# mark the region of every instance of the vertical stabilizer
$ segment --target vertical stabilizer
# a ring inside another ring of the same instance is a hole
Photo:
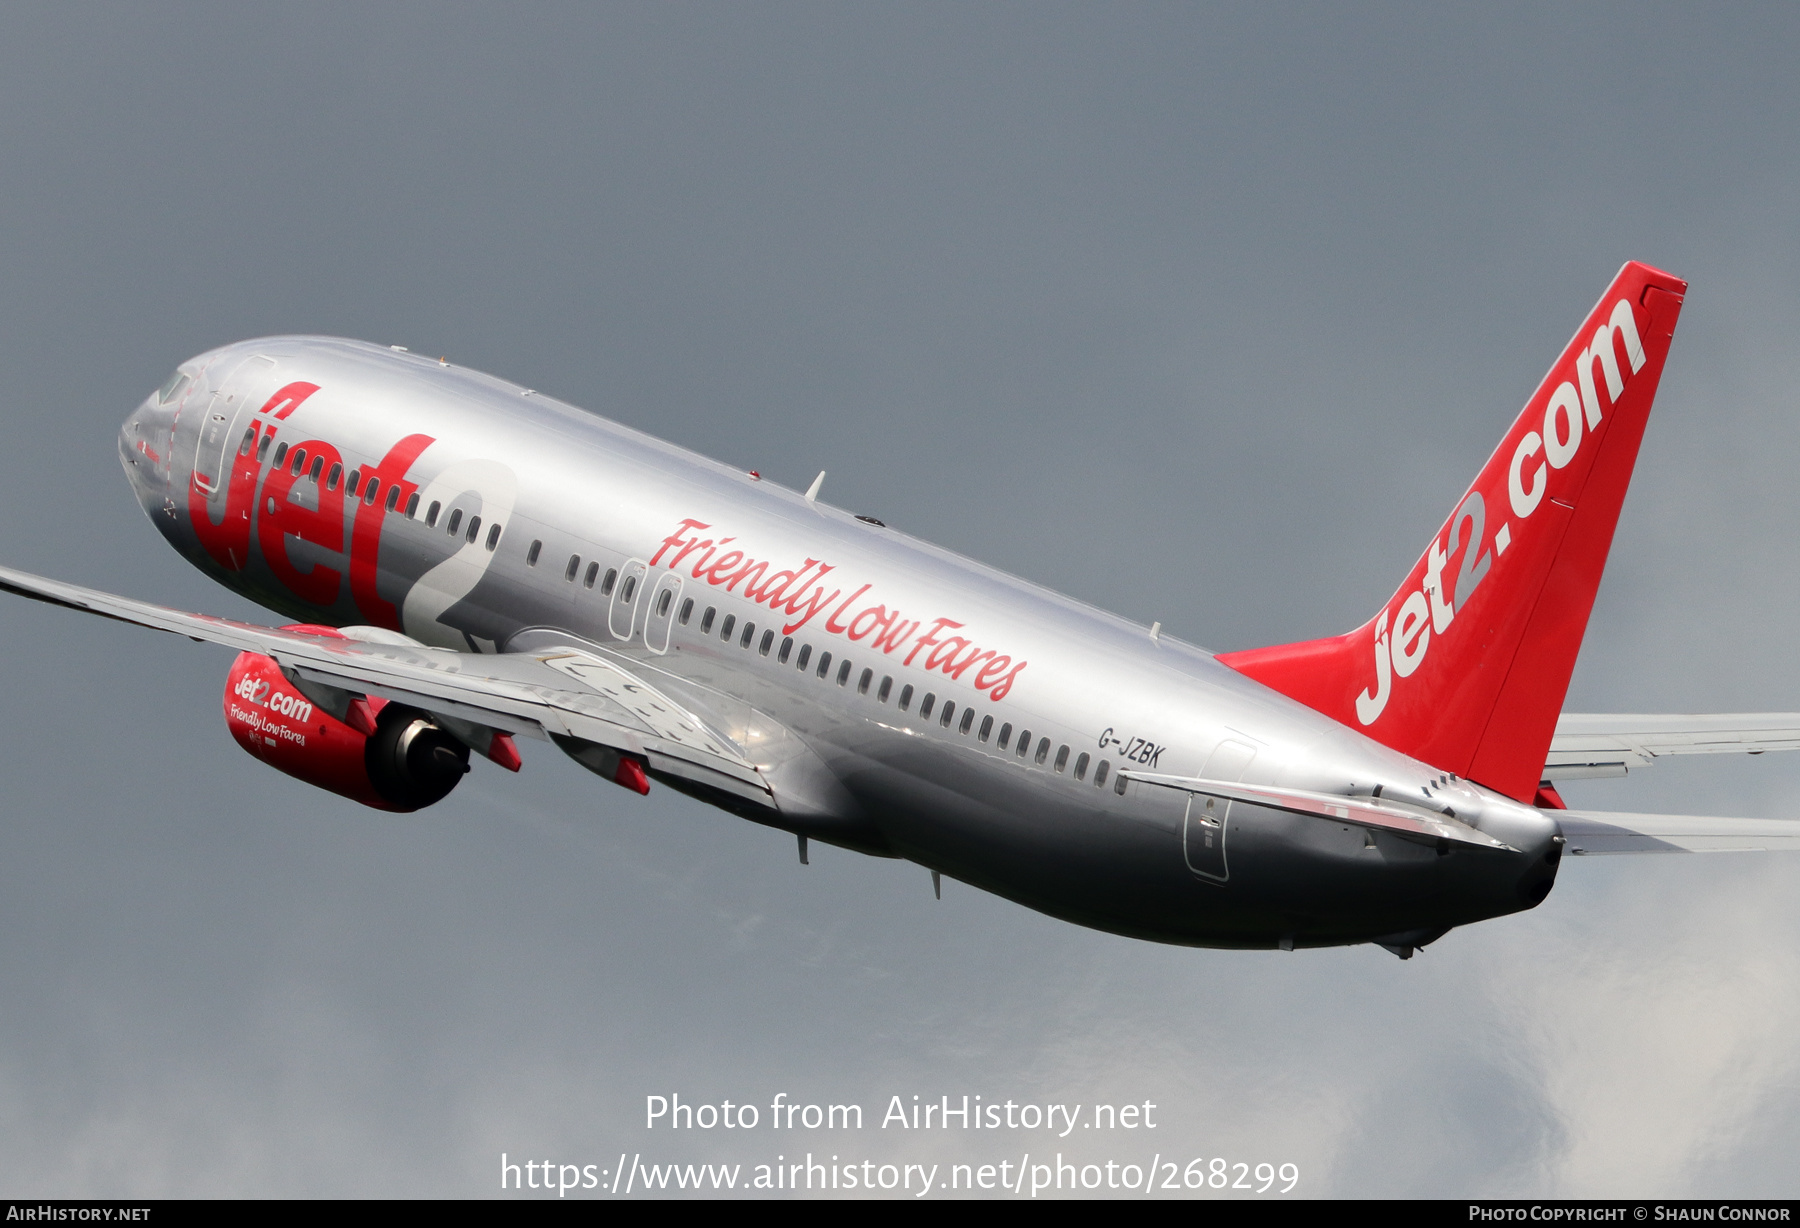
[[[1219,655],[1219,661],[1399,751],[1527,802],[1533,799],[1594,600],[1685,292],[1686,282],[1634,261],[1620,271],[1394,596],[1370,622],[1345,636]]]

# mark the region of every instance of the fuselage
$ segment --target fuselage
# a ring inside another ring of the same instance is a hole
[[[1197,945],[1258,947],[1380,941],[1421,945],[1448,927],[1534,906],[1554,881],[1557,826],[1540,812],[1406,757],[1221,665],[1207,652],[500,379],[392,349],[328,338],[280,337],[233,345],[193,358],[128,418],[120,438],[126,469],[151,520],[183,556],[221,583],[301,623],[384,626],[431,645],[492,654],[566,643],[613,653],[713,724],[774,782],[780,813],[750,816],[821,841],[910,860],[1060,917],[1132,936]],[[1459,815],[1517,851],[1457,848],[1237,802],[1216,804],[1120,775],[1131,769],[1332,793],[1453,802]]]

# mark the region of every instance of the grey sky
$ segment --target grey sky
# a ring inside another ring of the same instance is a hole
[[[800,488],[826,468],[825,498],[1212,648],[1237,648],[1346,630],[1388,596],[1618,265],[1641,258],[1693,283],[1569,702],[1586,711],[1800,708],[1800,492],[1797,25],[1792,8],[1101,6],[18,6],[0,12],[0,533],[6,563],[198,610],[256,616],[164,547],[128,494],[113,441],[123,414],[185,356],[264,332],[328,332],[449,355]],[[233,747],[218,712],[228,653],[9,600],[0,723],[0,1191],[9,1194],[493,1194],[500,1153],[610,1165],[618,1154],[756,1163],[794,1146],[887,1160],[986,1161],[1060,1145],[1044,1136],[647,1136],[642,1098],[857,1100],[877,1116],[890,1095],[1163,1105],[1156,1138],[1059,1143],[1098,1161],[1146,1152],[1300,1164],[1305,1194],[1793,1194],[1800,1137],[1800,861],[1757,856],[1576,862],[1535,912],[1453,933],[1406,965],[1373,948],[1261,955],[1163,948],[1080,930],[951,883],[935,902],[924,869],[820,849],[802,870],[789,839],[659,790],[639,800],[538,746],[518,779],[481,766],[443,806],[412,816],[381,816],[269,772]],[[1779,757],[1670,767],[1567,791],[1590,807],[1792,816],[1800,765]]]

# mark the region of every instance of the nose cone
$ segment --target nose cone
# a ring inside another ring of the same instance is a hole
[[[152,394],[127,417],[121,428],[119,439],[121,462],[141,505],[152,516],[169,505],[170,453],[172,449],[176,411],[173,404],[162,402],[157,394]]]

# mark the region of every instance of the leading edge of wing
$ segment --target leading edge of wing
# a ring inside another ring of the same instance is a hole
[[[767,784],[743,755],[689,711],[620,665],[571,648],[489,655],[458,652],[424,646],[327,637],[181,611],[0,566],[0,590],[50,604],[271,657],[291,676],[398,701],[430,711],[541,738],[554,733],[646,756],[651,766],[769,803]]]
[[[1636,853],[1667,853],[1800,851],[1800,820],[1744,818],[1578,811],[1555,811],[1554,816],[1560,826],[1571,855],[1602,855]]]

